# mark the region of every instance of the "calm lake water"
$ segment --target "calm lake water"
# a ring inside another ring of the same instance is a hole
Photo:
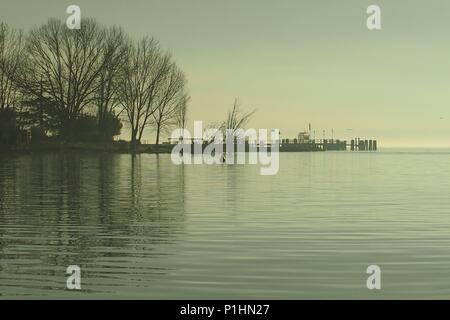
[[[276,176],[261,176],[256,165],[172,165],[169,155],[96,155],[88,154],[0,156],[0,298],[147,298],[226,299],[391,298],[450,298],[450,151],[411,151],[296,153],[280,153],[280,171]],[[82,291],[66,290],[66,267],[79,264],[82,271]],[[380,265],[382,272],[382,290],[368,290],[366,268],[372,264]]]

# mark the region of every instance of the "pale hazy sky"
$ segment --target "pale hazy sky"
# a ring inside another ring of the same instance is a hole
[[[256,128],[280,128],[283,136],[293,136],[311,123],[320,138],[324,128],[329,136],[334,127],[335,137],[350,138],[355,136],[378,139],[381,146],[450,146],[450,1],[442,0],[421,1],[417,0],[341,0],[292,0],[288,1],[278,0],[127,0],[50,1],[0,0],[0,19],[14,26],[27,30],[32,26],[43,23],[50,17],[66,18],[65,8],[72,3],[81,7],[83,17],[93,17],[105,25],[120,25],[135,38],[147,34],[159,39],[163,47],[169,49],[188,77],[191,99],[189,121],[202,120],[206,123],[223,120],[235,97],[239,98],[243,107],[256,108],[257,112],[250,125]],[[369,31],[366,27],[366,8],[371,4],[378,4],[382,11],[382,31]]]

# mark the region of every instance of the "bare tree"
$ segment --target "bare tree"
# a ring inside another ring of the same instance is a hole
[[[157,99],[166,76],[170,70],[170,55],[162,53],[159,44],[155,39],[146,37],[139,41],[130,49],[127,61],[123,67],[122,77],[120,83],[119,96],[119,100],[125,112],[131,128],[131,143],[134,149],[140,142],[145,129],[148,125],[157,107]]]
[[[126,61],[129,48],[129,42],[123,31],[119,28],[113,27],[106,31],[106,38],[102,50],[102,58],[104,66],[99,75],[99,84],[98,89],[95,93],[94,104],[96,105],[99,131],[101,138],[105,139],[109,138],[107,133],[109,122],[110,117],[116,117],[118,118],[123,110],[118,110],[120,105],[119,100],[119,84],[121,80],[121,67]]]
[[[185,129],[187,125],[188,115],[188,105],[190,98],[186,93],[183,100],[182,99],[179,104],[177,109],[175,113],[174,121],[174,125],[181,129]]]
[[[66,27],[65,23],[56,19],[51,19],[45,24],[31,30],[25,41],[21,33],[12,30],[0,23],[0,111],[9,106],[19,105],[26,109],[23,113],[26,126],[56,132],[64,139],[71,140],[75,137],[75,130],[84,123],[87,111],[95,110],[97,114],[98,127],[90,125],[105,139],[108,125],[112,115],[114,124],[119,127],[118,117],[124,113],[131,126],[131,142],[134,147],[140,142],[146,128],[154,124],[156,132],[156,143],[159,144],[161,132],[176,123],[185,128],[188,97],[185,91],[185,76],[172,60],[171,55],[162,51],[158,42],[152,38],[146,37],[139,41],[133,43],[120,28],[114,27],[107,29],[100,26],[92,19],[83,19],[81,29],[72,30]],[[19,95],[21,103],[17,103]]]
[[[6,108],[17,108],[20,95],[20,93],[15,83],[14,79],[16,78],[24,64],[24,45],[25,43],[23,35],[21,31],[17,31],[9,27],[4,23],[0,23],[0,111],[2,111]]]
[[[82,28],[78,30],[69,30],[62,21],[50,19],[46,24],[31,31],[27,43],[28,60],[27,69],[20,81],[20,85],[25,92],[37,96],[42,95],[52,102],[55,108],[55,113],[60,123],[60,134],[70,140],[74,134],[74,122],[80,115],[85,107],[94,100],[94,93],[97,92],[100,84],[99,77],[109,60],[105,55],[104,46],[106,39],[105,31],[93,20],[88,19],[82,21]]]
[[[227,118],[225,121],[219,122],[213,122],[208,125],[207,128],[212,134],[206,142],[208,143],[212,143],[215,135],[220,135],[226,139],[228,131],[232,137],[233,135],[235,140],[241,138],[239,131],[239,129],[244,129],[250,119],[257,110],[253,110],[248,112],[242,112],[239,106],[237,98],[235,99],[234,104],[232,109],[228,111]]]
[[[234,135],[238,129],[244,129],[250,119],[257,110],[253,110],[248,112],[242,112],[238,103],[238,99],[235,99],[233,107],[228,113],[227,118],[228,119],[221,124],[221,129],[225,135],[226,134],[226,130],[230,130],[230,135],[231,133]]]
[[[156,144],[159,144],[161,132],[162,132],[170,126],[177,117],[177,113],[183,106],[186,107],[187,97],[184,88],[185,88],[186,80],[184,75],[180,69],[173,63],[172,63],[169,71],[164,78],[158,97],[158,101],[156,107],[155,112],[152,114],[156,132]]]

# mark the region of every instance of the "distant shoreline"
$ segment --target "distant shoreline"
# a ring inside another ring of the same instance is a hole
[[[0,154],[17,154],[40,153],[75,151],[86,152],[109,153],[129,154],[134,153],[146,153],[150,154],[163,153],[170,153],[173,147],[172,145],[164,144],[157,145],[155,144],[151,144],[139,145],[135,151],[131,153],[130,144],[125,142],[118,142],[104,143],[100,144],[75,142],[71,143],[67,142],[45,142],[38,144],[31,144],[7,148],[0,146]]]
[[[0,146],[0,154],[18,154],[41,153],[66,152],[69,151],[88,152],[105,153],[128,154],[170,154],[175,144],[142,144],[137,146],[136,150],[132,151],[130,143],[125,141],[106,143],[94,143],[72,142],[47,142],[30,144],[12,147]],[[280,147],[279,152],[321,152],[322,150],[311,144],[298,144],[296,145],[286,145]],[[194,153],[194,145],[192,145],[192,153]],[[248,152],[248,144],[246,147],[246,152]],[[223,150],[226,151],[225,144]],[[270,147],[268,147],[268,151],[270,152]],[[204,145],[202,149],[206,146]]]

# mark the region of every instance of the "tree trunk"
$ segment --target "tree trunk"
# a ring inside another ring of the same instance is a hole
[[[159,143],[160,137],[160,127],[161,127],[159,123],[158,123],[157,127],[156,138],[156,145],[160,144]]]
[[[157,124],[156,141],[156,152],[158,155],[159,151],[159,142],[160,138],[161,124],[159,121]]]
[[[136,153],[138,145],[140,141],[137,137],[138,130],[134,128],[132,128],[131,141],[131,150],[129,150],[133,153]]]

